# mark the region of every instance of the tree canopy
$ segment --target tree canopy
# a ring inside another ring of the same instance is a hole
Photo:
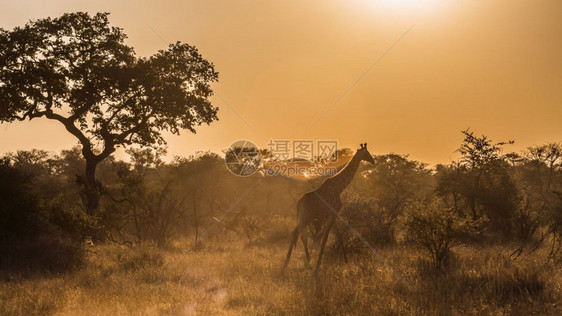
[[[126,36],[120,28],[109,26],[108,13],[99,13],[93,16],[82,12],[65,14],[58,18],[48,18],[30,22],[23,27],[16,27],[12,31],[0,30],[0,45],[4,48],[0,53],[0,120],[6,122],[44,117],[58,121],[88,149],[101,144],[101,155],[108,155],[116,146],[133,144],[148,145],[163,143],[161,131],[166,130],[178,134],[181,128],[195,132],[195,126],[216,120],[216,109],[207,98],[213,94],[209,84],[219,77],[212,64],[203,58],[195,47],[178,42],[148,58],[137,57],[133,49],[125,44]]]
[[[217,110],[208,99],[212,94],[210,83],[219,79],[212,63],[203,58],[196,48],[187,44],[177,42],[149,57],[139,57],[125,42],[126,36],[121,28],[110,26],[107,13],[90,14],[79,12],[65,14],[57,18],[47,18],[28,22],[24,27],[17,27],[10,31],[0,28],[0,122],[44,118],[58,121],[80,142],[87,165],[86,177],[91,185],[94,181],[95,165],[113,153],[117,147],[130,145],[155,146],[165,143],[161,133],[166,130],[177,135],[184,128],[195,133],[195,128],[204,123],[209,124],[217,119]]]

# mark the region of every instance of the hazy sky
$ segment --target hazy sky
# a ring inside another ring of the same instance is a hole
[[[271,1],[21,1],[4,1],[0,1],[0,27],[12,28],[29,20],[75,11],[109,12],[112,25],[123,27],[129,37],[128,42],[141,57],[150,55],[167,46],[150,28],[155,29],[167,42],[181,41],[197,46],[204,56],[215,64],[221,76],[213,87],[251,127],[247,125],[215,95],[212,102],[220,107],[219,122],[198,129],[198,133],[167,137],[170,155],[184,155],[199,150],[219,151],[238,139],[249,139],[264,147],[270,139],[336,139],[342,147],[357,147],[359,143],[368,142],[371,153],[409,153],[412,158],[432,163],[449,162],[462,139],[460,131],[469,127],[478,134],[486,134],[496,140],[515,139],[514,151],[536,144],[562,140],[562,0],[475,0],[471,1],[419,0]],[[56,150],[72,147],[77,142],[55,122],[37,120],[0,125],[0,152],[37,148]],[[361,80],[356,80],[413,25],[413,29]],[[310,126],[356,82],[354,87],[312,130]]]

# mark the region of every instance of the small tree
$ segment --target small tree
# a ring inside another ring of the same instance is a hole
[[[477,222],[461,217],[452,209],[445,206],[441,201],[437,199],[427,204],[425,203],[416,203],[410,206],[409,210],[403,219],[407,230],[406,240],[422,247],[427,251],[431,258],[431,262],[436,269],[440,269],[447,263],[451,253],[451,248],[460,244],[469,235],[475,232],[477,227]]]
[[[91,213],[98,208],[100,191],[96,181],[96,166],[121,146],[137,145],[144,146],[156,146],[165,143],[161,131],[168,131],[178,135],[182,128],[195,133],[195,127],[204,123],[208,124],[217,119],[217,110],[208,99],[212,94],[210,83],[218,78],[213,65],[202,57],[195,47],[178,42],[150,57],[144,58],[136,56],[133,49],[125,44],[126,36],[121,28],[109,26],[108,13],[99,13],[92,16],[87,13],[80,12],[65,14],[58,18],[48,18],[30,22],[11,31],[0,28],[0,122],[44,118],[60,122],[68,132],[80,141],[82,155],[86,162],[83,181],[85,185],[87,210]]]
[[[372,199],[374,205],[368,209],[370,213],[377,212],[376,218],[382,226],[376,229],[385,228],[389,235],[384,238],[391,242],[395,239],[394,232],[397,220],[403,213],[408,206],[416,201],[422,201],[432,194],[434,184],[430,172],[426,164],[418,161],[408,159],[407,155],[392,154],[378,155],[373,157],[376,163],[363,166],[363,171],[364,177],[359,177],[352,186],[360,192]]]
[[[562,233],[562,144],[558,143],[550,143],[543,145],[530,147],[523,152],[523,160],[519,170],[520,181],[528,192],[529,201],[540,211],[540,216],[537,216],[537,220],[546,227],[546,231],[542,233],[542,236],[537,243],[536,247],[550,235],[552,241],[550,255],[553,256],[557,254],[561,245]]]
[[[458,151],[462,156],[459,162],[461,166],[465,168],[468,172],[471,183],[467,198],[469,205],[471,216],[475,219],[479,218],[482,214],[479,210],[479,202],[486,193],[482,194],[484,184],[482,183],[486,180],[486,175],[495,173],[501,169],[504,157],[502,155],[502,147],[507,144],[513,144],[514,141],[493,143],[487,136],[483,135],[479,138],[472,133],[468,129],[463,132],[465,138]]]
[[[488,218],[491,231],[499,232],[506,236],[511,235],[513,220],[516,215],[521,199],[513,174],[513,167],[509,164],[514,156],[510,154],[506,155],[502,154],[503,146],[513,142],[501,142],[495,143],[485,136],[478,137],[467,130],[463,132],[465,138],[458,151],[462,155],[458,161],[452,163],[448,166],[440,166],[436,167],[437,175],[437,194],[454,207],[455,211],[462,216],[470,216],[473,221],[484,217]]]

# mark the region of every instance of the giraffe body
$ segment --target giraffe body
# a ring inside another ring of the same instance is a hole
[[[320,266],[326,242],[330,231],[336,220],[337,215],[342,206],[340,195],[343,191],[351,182],[356,172],[361,161],[367,161],[373,163],[375,162],[367,149],[367,144],[361,144],[361,148],[356,153],[345,167],[335,175],[327,179],[316,189],[303,195],[297,203],[297,212],[298,222],[296,227],[291,234],[291,240],[284,266],[284,270],[289,263],[293,248],[296,244],[300,234],[305,251],[306,257],[306,264],[309,264],[310,258],[305,231],[306,227],[311,227],[313,231],[321,232],[321,245],[316,265],[315,274],[317,274]],[[340,243],[342,242],[337,224],[335,227]],[[344,251],[344,259],[348,262]],[[343,244],[340,245],[343,252]]]

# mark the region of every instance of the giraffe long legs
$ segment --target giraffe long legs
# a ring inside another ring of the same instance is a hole
[[[348,261],[346,254],[345,249],[343,242],[343,237],[341,233],[340,227],[339,227],[338,223],[335,223],[334,227],[337,238],[339,242],[339,245],[343,255],[346,264]]]
[[[305,233],[304,233],[302,234],[301,235],[301,239],[305,250],[306,258],[306,264],[307,268],[309,266],[310,258],[309,249],[308,251],[307,237]]]
[[[330,230],[333,225],[335,221],[335,216],[330,216],[322,238],[320,251],[318,257],[316,266],[314,274],[317,275],[320,267],[322,258],[327,240],[329,235]]]
[[[292,252],[294,246],[296,245],[300,231],[300,227],[298,225],[293,231],[291,234],[291,240],[288,252],[286,258],[283,268],[284,271],[287,266],[288,266]]]

